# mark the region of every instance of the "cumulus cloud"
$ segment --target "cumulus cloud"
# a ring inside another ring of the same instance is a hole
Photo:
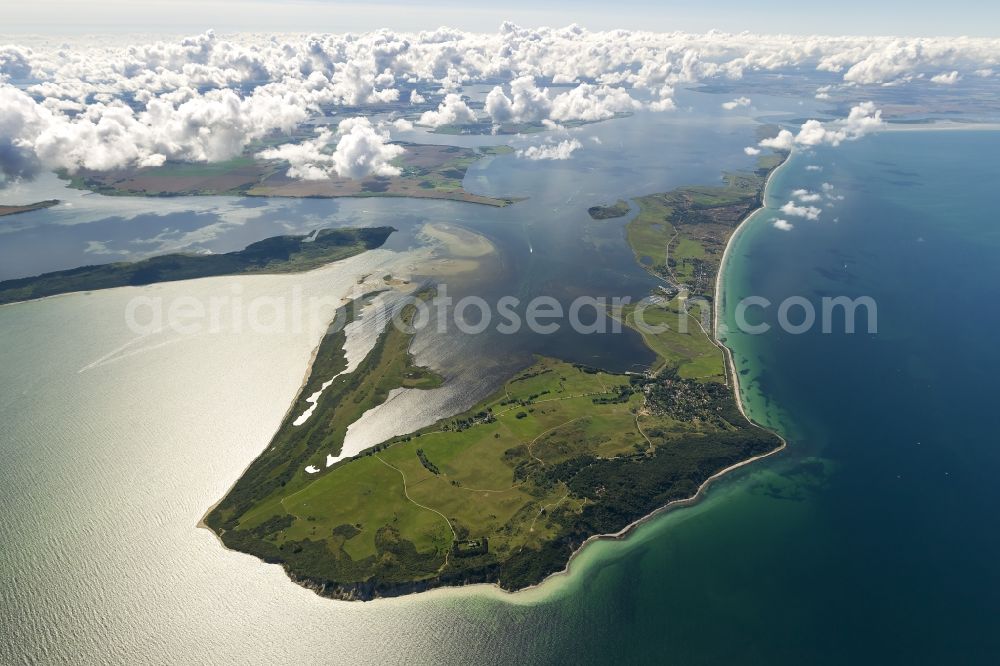
[[[472,33],[451,29],[404,33],[382,30],[359,34],[259,35],[218,36],[211,31],[186,38],[155,41],[35,40],[29,45],[0,46],[1,123],[0,168],[7,174],[25,173],[32,168],[111,168],[176,160],[221,160],[239,154],[256,140],[347,106],[351,115],[403,99],[423,111],[419,121],[431,126],[474,121],[475,115],[456,93],[468,85],[493,85],[484,112],[494,123],[524,121],[562,123],[603,119],[642,108],[657,111],[674,109],[674,86],[716,79],[737,81],[749,72],[816,72],[817,97],[863,85],[948,83],[975,76],[991,76],[1000,66],[1000,40],[985,38],[929,38],[782,36],[713,32],[697,34],[615,30],[592,32],[575,25],[562,28],[529,28],[506,22],[494,33]],[[858,119],[814,124],[769,140],[779,146],[831,144],[854,138],[867,131],[861,121],[881,122],[875,110]],[[433,90],[447,94],[439,107],[428,111],[423,107]],[[735,109],[750,102],[737,98],[724,104]]]
[[[789,216],[800,217],[810,220],[817,220],[822,212],[820,208],[813,206],[802,206],[798,205],[793,201],[789,201],[780,208],[781,212]]]
[[[648,108],[652,111],[656,111],[660,112],[667,111],[671,111],[676,109],[676,104],[670,95],[672,95],[672,89],[668,88],[660,92],[660,99],[650,102]]]
[[[762,147],[771,148],[777,150],[789,151],[795,146],[795,135],[787,129],[782,129],[776,136],[761,140],[758,145]]]
[[[476,114],[467,105],[457,93],[448,93],[437,109],[424,112],[418,120],[418,124],[433,127],[439,127],[443,125],[462,124],[472,123],[476,121]]]
[[[755,156],[761,154],[761,149],[750,146],[744,147],[744,153],[750,156]]]
[[[555,96],[552,103],[551,118],[557,121],[596,121],[610,118],[617,114],[639,109],[642,105],[631,97],[626,90],[617,87],[599,86],[588,84],[581,84],[570,91]]]
[[[7,176],[25,175],[32,167],[73,170],[83,169],[104,170],[128,166],[156,166],[168,159],[190,161],[219,161],[238,155],[250,142],[276,130],[288,132],[307,117],[305,110],[289,99],[255,94],[242,98],[230,89],[214,90],[177,99],[157,98],[150,101],[144,111],[137,112],[121,101],[95,102],[73,116],[53,111],[13,86],[3,84],[0,88],[0,167]]]
[[[517,122],[542,122],[548,120],[557,122],[580,121],[596,121],[611,118],[620,113],[632,111],[641,108],[642,104],[633,98],[622,88],[584,83],[562,93],[554,94],[547,88],[536,87],[534,76],[524,76],[513,80],[510,84],[510,97],[506,94],[501,86],[495,86],[486,97],[484,108],[494,123]]]
[[[749,107],[751,103],[751,99],[747,97],[739,97],[733,100],[725,102],[721,105],[723,109],[729,110],[733,110],[739,107]]]
[[[582,144],[576,139],[569,139],[556,143],[548,143],[541,145],[528,147],[517,151],[517,156],[525,159],[534,160],[565,160],[570,158],[574,151],[582,147]]]
[[[934,76],[930,79],[932,83],[944,85],[954,85],[960,78],[959,72],[956,70],[946,73],[941,73]]]
[[[799,200],[800,202],[809,203],[813,203],[821,201],[823,197],[818,193],[811,192],[805,189],[797,189],[792,192],[792,197]]]
[[[779,150],[790,150],[796,146],[813,146],[824,145],[839,146],[842,142],[856,140],[884,125],[880,110],[870,101],[852,107],[847,118],[826,124],[820,121],[812,119],[802,124],[798,132],[794,134],[786,129],[782,129],[777,136],[760,141],[758,145]]]
[[[549,117],[552,107],[552,101],[548,94],[548,89],[539,89],[535,84],[534,76],[524,76],[514,79],[510,84],[510,96],[505,95],[502,86],[495,86],[487,96],[483,107],[494,123],[515,122],[538,122]]]
[[[784,219],[777,219],[773,222],[773,226],[778,229],[784,231],[788,231],[794,228],[794,225],[788,221]]]
[[[17,79],[26,79],[30,77],[32,73],[31,58],[33,52],[29,49],[24,49],[11,45],[0,47],[0,81],[4,78]]]
[[[256,153],[259,158],[283,160],[289,162],[288,177],[309,180],[320,180],[338,176],[357,179],[371,175],[384,176],[395,176],[400,174],[400,170],[389,162],[405,153],[405,149],[399,145],[388,143],[388,135],[380,132],[365,117],[355,117],[342,120],[335,133],[325,127],[319,131],[317,137],[297,144],[286,144]],[[335,140],[335,150],[328,150]]]

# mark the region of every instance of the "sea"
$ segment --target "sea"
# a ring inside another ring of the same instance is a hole
[[[290,582],[280,568],[225,549],[198,521],[266,445],[300,385],[324,327],[318,323],[266,332],[239,330],[139,337],[122,316],[134,297],[282,296],[295,285],[309,293],[329,293],[374,272],[405,272],[425,244],[418,230],[427,221],[452,223],[487,236],[497,249],[498,268],[487,276],[454,277],[454,294],[643,295],[652,285],[623,242],[623,221],[590,221],[586,207],[683,185],[718,182],[721,171],[753,166],[742,148],[753,143],[758,116],[809,113],[793,101],[760,97],[754,112],[723,113],[719,97],[682,91],[677,114],[643,114],[573,130],[584,145],[576,160],[535,163],[504,155],[469,170],[465,186],[476,192],[530,197],[503,210],[457,203],[370,199],[333,201],[121,200],[66,192],[58,182],[42,181],[73,204],[5,219],[0,237],[3,278],[68,267],[117,251],[117,259],[176,247],[226,251],[267,236],[335,225],[391,223],[401,230],[385,247],[303,276],[244,276],[74,294],[0,308],[0,663],[563,663],[636,662],[682,664],[994,663],[1000,651],[1000,541],[995,513],[1000,498],[995,379],[1000,358],[993,336],[1000,326],[1000,228],[995,205],[1000,132],[895,128],[832,148],[797,151],[769,182],[765,207],[745,223],[730,248],[723,284],[725,340],[732,350],[748,415],[786,438],[786,450],[714,482],[698,504],[648,520],[624,540],[591,543],[572,559],[568,572],[515,595],[485,585],[361,603],[327,600]],[[455,411],[495,389],[497,375],[530,362],[532,353],[549,353],[617,369],[641,368],[652,359],[633,336],[445,336],[430,332],[417,338],[417,359],[449,378],[437,397],[392,412],[397,429]],[[823,298],[871,299],[876,330],[860,315],[851,334],[841,313],[822,326]],[[812,306],[816,325],[797,326]]]

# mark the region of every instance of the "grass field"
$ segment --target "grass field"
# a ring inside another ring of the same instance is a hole
[[[614,374],[545,357],[507,380],[501,390],[468,411],[412,433],[382,443],[354,458],[326,467],[321,462],[341,445],[346,427],[396,386],[434,386],[432,373],[413,366],[407,351],[411,337],[390,327],[355,372],[341,376],[323,396],[311,421],[300,431],[287,418],[272,443],[207,520],[229,546],[283,565],[293,578],[328,596],[365,599],[451,584],[491,581],[511,590],[527,586],[562,568],[575,548],[592,535],[614,533],[669,502],[691,497],[706,479],[729,466],[776,449],[779,439],[744,420],[728,384],[723,354],[710,335],[710,322],[703,323],[723,246],[738,222],[757,204],[768,170],[763,166],[752,174],[727,174],[725,186],[691,188],[640,198],[640,214],[627,226],[627,238],[640,262],[665,280],[663,291],[642,311],[631,305],[619,315],[640,332],[659,360],[646,374]],[[320,347],[317,363],[291,414],[296,414],[317,384],[336,370],[342,341],[333,338]],[[647,324],[668,326],[654,332],[636,324],[641,315]]]
[[[725,363],[723,351],[714,343],[708,332],[710,325],[697,306],[685,306],[678,295],[669,300],[663,298],[658,302],[650,305],[638,314],[643,325],[636,321],[636,306],[628,306],[623,311],[624,323],[640,332],[646,344],[659,356],[652,372],[659,373],[664,371],[676,373],[679,377],[704,381],[725,382]]]
[[[726,243],[740,221],[760,205],[763,188],[769,173],[786,158],[785,152],[759,156],[755,171],[726,173],[721,186],[686,186],[669,192],[638,197],[639,213],[627,226],[627,239],[641,265],[655,275],[665,280],[673,291],[684,289],[692,295],[712,299],[715,279]]]
[[[774,447],[773,439],[741,421],[726,387],[714,392],[699,388],[704,384],[665,374],[661,378],[617,375],[541,357],[536,363],[509,380],[495,395],[469,411],[406,436],[394,438],[357,457],[310,475],[301,471],[307,462],[318,463],[343,430],[322,424],[352,421],[359,414],[354,394],[333,394],[314,422],[334,435],[313,440],[317,448],[295,448],[294,469],[288,468],[288,441],[309,442],[311,438],[291,436],[286,422],[270,447],[207,520],[229,546],[284,565],[293,577],[334,596],[367,598],[447,583],[493,581],[512,589],[536,582],[563,565],[571,550],[590,534],[616,530],[670,500],[685,497],[715,470]],[[357,385],[386,388],[399,382],[400,372],[378,374],[361,367]],[[405,350],[406,339],[387,331],[382,357],[397,357],[390,349]],[[658,399],[663,392],[680,398]]]
[[[321,341],[310,375],[267,450],[249,469],[213,512],[211,519],[214,525],[231,526],[238,519],[242,527],[255,527],[272,516],[285,497],[314,482],[315,478],[305,468],[324,469],[328,455],[336,456],[340,452],[348,426],[370,409],[384,402],[393,388],[433,388],[440,385],[442,379],[430,370],[414,365],[408,351],[412,334],[400,327],[389,325],[366,357],[353,372],[344,374],[347,364],[343,349],[346,337],[341,326]],[[312,416],[298,426],[294,421],[311,406],[306,400],[332,379],[332,383],[321,393]],[[351,302],[338,317],[342,323],[355,317],[367,299]],[[414,305],[407,305],[399,318],[404,327],[413,321]]]

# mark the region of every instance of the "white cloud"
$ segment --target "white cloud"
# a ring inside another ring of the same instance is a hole
[[[784,231],[788,231],[794,228],[794,225],[788,221],[784,219],[777,219],[773,222],[773,226],[778,229]]]
[[[642,107],[641,103],[634,99],[622,88],[583,83],[566,92],[553,95],[548,88],[537,88],[533,76],[524,76],[513,80],[510,84],[510,97],[506,94],[501,86],[495,86],[486,97],[484,108],[494,123],[517,122],[542,122],[549,120],[558,122],[579,121],[596,121],[611,118],[620,113],[636,110]]]
[[[548,95],[548,89],[540,89],[535,86],[534,77],[525,75],[510,82],[511,97],[506,96],[501,86],[495,86],[487,96],[484,107],[487,113],[495,123],[514,122],[538,122],[549,117],[552,107],[552,102]]]
[[[652,111],[662,112],[665,111],[671,111],[676,109],[676,104],[672,98],[673,88],[669,86],[665,86],[659,91],[660,98],[649,103],[648,108]]]
[[[750,146],[744,148],[745,155],[746,154],[749,156],[755,156],[761,154],[761,149]]]
[[[992,74],[1000,65],[1000,40],[985,38],[934,38],[787,36],[713,32],[699,34],[614,30],[591,32],[577,26],[532,29],[506,22],[494,33],[471,33],[447,28],[407,34],[384,30],[358,34],[284,35],[239,34],[223,37],[210,32],[181,39],[44,39],[24,36],[24,43],[0,47],[0,86],[4,86],[0,123],[17,131],[0,133],[0,170],[8,174],[26,173],[33,168],[106,168],[171,160],[221,160],[242,153],[253,141],[348,105],[351,114],[401,99],[420,106],[433,91],[448,93],[441,106],[422,115],[425,124],[471,121],[474,114],[455,94],[470,85],[501,83],[485,111],[495,123],[504,118],[560,123],[606,119],[641,107],[658,112],[674,109],[674,86],[714,80],[735,81],[752,71],[779,75],[789,69],[820,75],[805,83],[823,97],[836,90],[838,99],[855,86],[882,84],[925,86]],[[875,111],[837,122],[814,123],[761,145],[831,145],[856,138],[882,121]],[[724,104],[738,109],[745,101],[738,97]],[[22,90],[8,84],[35,81]],[[535,84],[552,80],[550,88]]]
[[[871,132],[884,126],[880,110],[870,101],[852,107],[847,118],[825,124],[815,119],[811,119],[802,124],[797,134],[783,128],[777,136],[760,141],[758,145],[779,150],[790,150],[795,146],[812,146],[825,145],[838,146],[842,142],[856,140]]]
[[[558,121],[571,121],[576,120],[593,121],[611,118],[618,113],[627,112],[639,109],[642,105],[631,97],[626,90],[617,87],[599,86],[584,83],[569,91],[555,96],[552,103],[551,118]]]
[[[797,199],[801,202],[806,203],[814,203],[822,200],[822,195],[818,193],[814,193],[804,189],[797,189],[792,192],[792,197]]]
[[[799,206],[793,201],[789,201],[780,208],[781,212],[789,216],[800,217],[810,220],[817,220],[822,212],[820,208],[813,206]]]
[[[953,85],[961,78],[957,70],[954,70],[948,73],[941,73],[934,76],[930,79],[932,83],[944,85]]]
[[[762,147],[771,148],[777,150],[789,151],[795,146],[795,135],[787,129],[782,129],[775,137],[767,138],[760,141],[758,145]]]
[[[29,49],[24,49],[10,45],[0,47],[0,81],[6,76],[12,79],[26,79],[30,77],[32,73],[31,58],[32,60],[32,51]]]
[[[532,146],[517,151],[517,156],[525,159],[534,160],[564,160],[569,159],[576,150],[583,146],[577,139],[568,139],[557,143],[548,143],[537,146]]]
[[[355,117],[342,120],[335,133],[326,128],[321,129],[316,138],[296,144],[286,144],[259,152],[257,156],[263,159],[277,159],[287,161],[290,167],[287,173],[288,177],[309,180],[320,180],[329,178],[334,175],[356,179],[371,175],[384,176],[398,176],[401,170],[389,163],[406,152],[402,146],[388,143],[388,135],[378,132],[366,117]],[[331,152],[328,148],[336,139],[336,148]]]
[[[476,115],[467,105],[458,94],[449,92],[436,110],[430,110],[423,113],[418,120],[418,124],[433,127],[438,127],[444,125],[475,123]]]
[[[136,111],[119,101],[95,102],[73,117],[51,110],[12,86],[0,84],[0,170],[10,175],[27,172],[36,167],[105,170],[131,165],[146,166],[161,164],[166,160],[219,161],[238,155],[250,142],[276,130],[288,132],[307,117],[306,111],[289,98],[255,93],[242,98],[228,88],[174,98],[154,98],[147,103],[144,111]]]
[[[723,109],[729,110],[733,110],[739,107],[749,107],[751,103],[751,99],[747,97],[739,97],[731,101],[726,102],[721,105]]]

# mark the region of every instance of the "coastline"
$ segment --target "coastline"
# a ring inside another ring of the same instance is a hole
[[[720,263],[715,283],[713,303],[712,339],[715,344],[723,350],[727,372],[727,377],[732,376],[732,386],[737,407],[746,420],[755,426],[771,432],[771,431],[753,420],[747,415],[743,403],[739,377],[731,349],[724,343],[719,340],[719,329],[720,315],[723,308],[723,289],[725,273],[730,256],[730,251],[736,240],[747,224],[766,208],[768,189],[774,176],[790,162],[793,153],[789,152],[783,161],[769,173],[761,192],[761,205],[745,217],[737,226],[727,241]],[[785,445],[785,440],[775,433],[782,442],[782,449]]]
[[[727,240],[715,282],[711,341],[723,350],[727,371],[727,378],[731,376],[735,402],[741,414],[751,425],[775,435],[781,444],[771,451],[734,464],[711,475],[702,483],[691,497],[672,501],[624,527],[616,533],[592,535],[585,540],[570,556],[564,569],[549,575],[538,583],[513,591],[505,590],[495,583],[486,585],[480,584],[469,586],[494,588],[503,597],[512,597],[538,590],[560,578],[569,577],[572,573],[571,568],[573,563],[583,552],[586,546],[592,542],[622,540],[626,539],[640,526],[674,510],[696,504],[712,483],[736,470],[781,452],[788,446],[784,437],[751,419],[745,410],[737,372],[731,349],[718,339],[718,326],[721,303],[720,299],[729,252],[739,234],[758,213],[766,208],[768,189],[775,174],[789,163],[793,153],[787,153],[785,159],[769,173],[761,192],[761,205],[744,218]]]
[[[239,475],[220,497],[217,501],[207,508],[196,524],[196,528],[207,530],[215,537],[223,548],[232,552],[236,552],[226,546],[220,535],[205,522],[207,518],[229,494],[253,463],[252,459],[241,471]],[[312,350],[300,387],[296,393],[297,397],[307,385],[322,342],[322,337]],[[295,406],[294,397],[275,432],[270,436],[269,441],[274,437],[280,427],[292,412]]]
[[[941,120],[926,123],[907,123],[890,121],[879,131],[900,132],[947,131],[1000,131],[1000,123],[994,122],[960,122]]]
[[[623,527],[616,532],[591,535],[571,553],[563,569],[548,575],[537,583],[514,590],[506,590],[497,583],[472,582],[437,586],[420,589],[420,582],[400,587],[399,594],[365,597],[354,596],[346,591],[331,590],[312,581],[296,579],[281,567],[290,581],[311,590],[319,596],[341,601],[380,601],[385,603],[414,597],[418,594],[452,595],[461,593],[472,594],[490,593],[510,602],[532,603],[545,600],[558,590],[550,589],[557,581],[564,581],[572,575],[573,564],[584,552],[587,545],[595,542],[625,540],[641,526],[674,510],[697,504],[713,483],[739,469],[783,451],[787,446],[787,441],[780,435],[751,419],[746,412],[732,350],[718,339],[718,324],[721,307],[720,302],[725,271],[732,244],[747,223],[766,207],[767,191],[774,174],[788,163],[791,157],[789,152],[783,161],[771,170],[762,188],[760,206],[747,214],[727,240],[714,286],[713,318],[711,340],[724,352],[727,380],[731,375],[735,402],[740,413],[751,425],[776,437],[781,444],[772,450],[736,463],[714,473],[704,480],[690,497],[673,500]],[[210,530],[222,542],[221,536],[204,523],[204,516],[197,526]],[[214,504],[204,515],[206,516],[214,509]]]
[[[262,198],[301,199],[305,198],[324,199],[343,199],[347,198],[358,199],[385,198],[442,200],[459,202],[498,208],[502,208],[516,204],[527,199],[515,197],[500,198],[463,192],[459,194],[455,193],[430,191],[424,192],[390,193],[361,193],[318,195],[298,195],[255,192],[249,191],[242,195],[234,195],[256,198]],[[123,194],[110,196],[131,196],[142,197],[171,196],[169,195],[140,195]]]

